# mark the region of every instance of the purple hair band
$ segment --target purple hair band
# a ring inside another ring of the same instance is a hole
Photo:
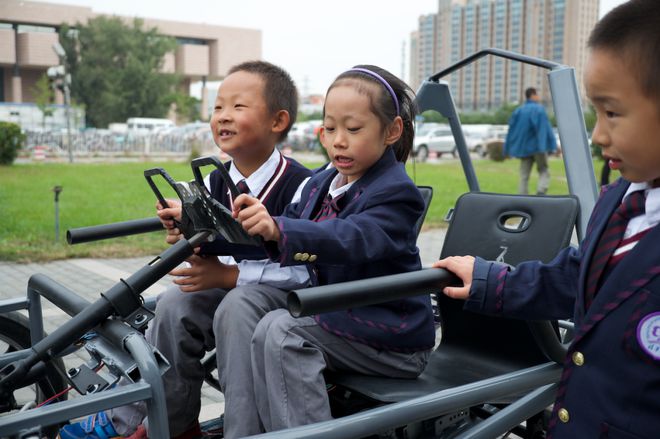
[[[380,75],[368,69],[359,67],[355,67],[347,71],[349,72],[353,71],[357,71],[365,73],[373,77],[383,84],[388,91],[391,96],[392,100],[393,100],[396,111],[396,115],[399,116],[400,114],[399,104],[398,100],[394,91],[388,82]]]

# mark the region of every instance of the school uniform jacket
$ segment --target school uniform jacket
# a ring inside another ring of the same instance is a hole
[[[302,182],[311,175],[312,171],[293,159],[282,156],[282,162],[263,190],[269,192],[261,196],[261,201],[271,214],[277,215],[283,212],[285,208],[291,201]],[[267,259],[267,255],[261,246],[253,246],[229,243],[224,237],[218,236],[213,242],[201,244],[201,254],[212,255],[232,255],[237,262],[245,259],[256,260]],[[215,170],[210,173],[210,181],[211,195],[227,208],[231,208],[230,198],[227,187],[219,172]],[[228,172],[232,163],[230,161],[224,164]]]
[[[602,285],[589,309],[585,309],[585,288],[589,264],[598,241],[610,217],[621,202],[629,184],[620,179],[603,190],[591,216],[585,238],[579,249],[567,248],[549,263],[527,262],[520,264],[514,269],[478,258],[475,262],[472,289],[464,308],[492,314],[529,319],[550,319],[574,317],[576,335],[568,351],[550,425],[551,438],[660,438],[660,275],[660,227],[654,226],[612,270]]]
[[[340,210],[336,218],[317,222],[312,221],[327,194],[331,182],[337,173],[337,169],[329,169],[313,176],[305,186],[299,203],[289,206],[282,216],[275,217],[281,236],[277,243],[267,243],[266,247],[272,260],[284,266],[302,264],[307,266],[313,285],[329,284],[417,270],[421,268],[414,225],[423,212],[424,202],[417,188],[407,175],[404,166],[397,161],[391,148],[387,148],[382,157],[359,179],[347,191],[339,202]],[[315,317],[321,327],[342,337],[382,349],[402,351],[413,351],[429,349],[434,345],[434,329],[430,298],[426,295],[376,305],[322,314]]]

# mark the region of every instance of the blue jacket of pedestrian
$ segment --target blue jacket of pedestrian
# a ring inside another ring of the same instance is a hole
[[[550,122],[543,106],[531,99],[530,99],[514,111],[509,122],[509,127],[504,147],[504,152],[505,156],[518,158],[531,156],[537,153],[550,153],[555,152],[557,148],[556,141]]]

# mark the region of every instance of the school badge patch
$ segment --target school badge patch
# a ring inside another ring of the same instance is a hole
[[[660,360],[660,312],[655,312],[643,317],[639,323],[637,329],[637,339],[641,348],[655,360]]]

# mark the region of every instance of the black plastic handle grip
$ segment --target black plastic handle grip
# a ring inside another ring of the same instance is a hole
[[[67,230],[66,236],[68,244],[76,244],[101,240],[131,235],[164,230],[163,226],[158,218],[143,218],[145,219],[132,220],[102,225],[77,228]]]
[[[444,269],[434,268],[412,272],[378,277],[291,291],[287,298],[287,305],[290,312],[294,317],[305,316],[386,302],[439,291],[448,286],[462,286],[462,281],[452,273]]]

